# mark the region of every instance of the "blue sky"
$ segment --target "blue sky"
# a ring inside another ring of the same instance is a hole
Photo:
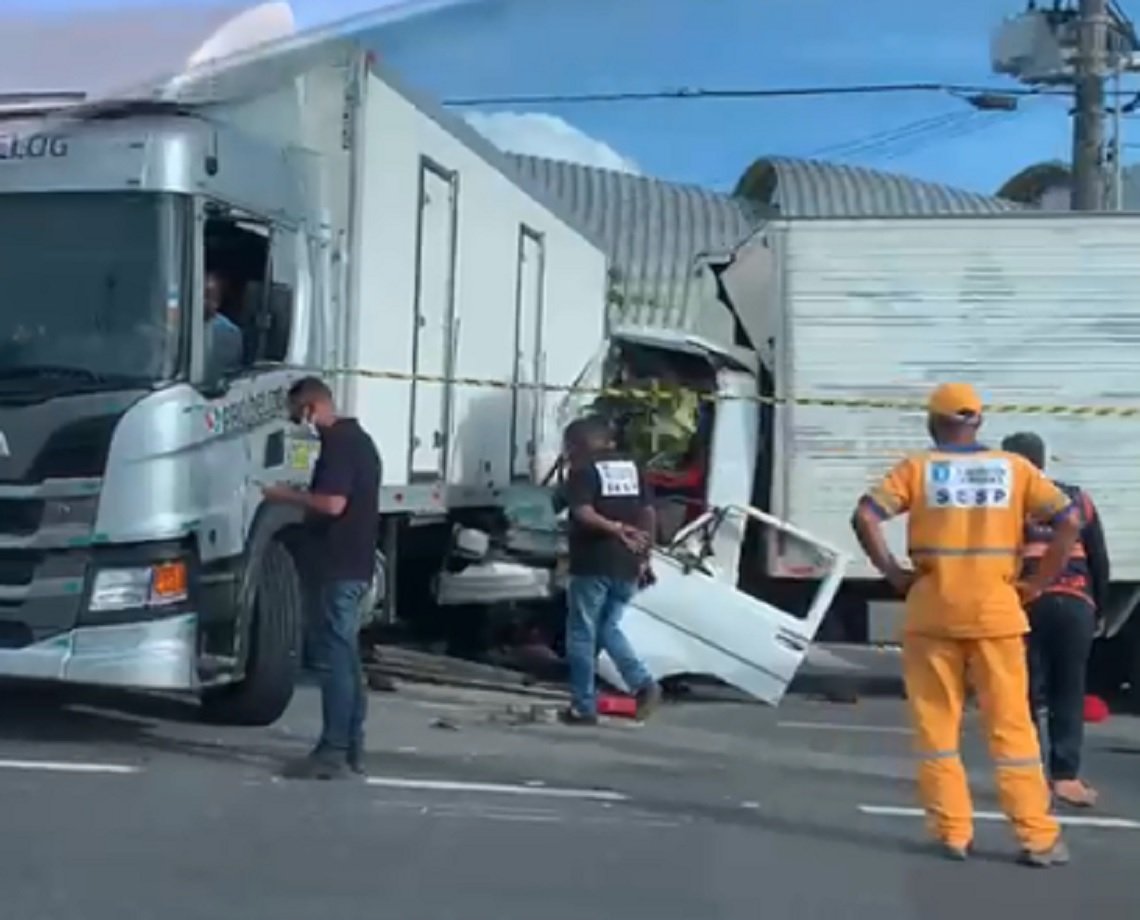
[[[383,55],[412,83],[440,97],[562,93],[694,87],[762,87],[914,81],[1015,85],[990,74],[988,37],[1003,15],[1022,11],[1025,0],[959,0],[939,4],[907,0],[486,0],[441,14],[406,19],[388,27],[376,38]],[[1064,101],[1030,99],[1016,115],[971,114],[965,103],[946,95],[915,95],[784,100],[680,101],[544,106],[531,109],[556,116],[633,160],[645,173],[722,188],[730,187],[752,159],[765,154],[826,156],[989,192],[1021,167],[1035,160],[1068,156],[1069,126]],[[300,24],[308,26],[383,5],[382,0],[292,0]],[[71,9],[106,6],[106,0],[41,0],[35,6]],[[942,119],[904,136],[882,135],[927,119]],[[28,0],[6,0],[5,7],[32,6]],[[1140,14],[1138,0],[1126,0],[1125,9]],[[162,0],[134,0],[137,4],[162,5]]]

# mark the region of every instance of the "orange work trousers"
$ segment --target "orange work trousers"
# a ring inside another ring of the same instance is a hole
[[[918,756],[918,789],[931,835],[952,846],[967,846],[973,839],[972,803],[966,773],[958,752],[967,685],[974,686],[995,770],[1000,802],[1023,849],[1039,851],[1052,847],[1059,836],[1059,825],[1050,813],[1050,796],[1042,764],[1039,740],[1028,704],[1028,670],[1023,636],[976,639],[952,639],[906,634],[903,643],[903,671]]]

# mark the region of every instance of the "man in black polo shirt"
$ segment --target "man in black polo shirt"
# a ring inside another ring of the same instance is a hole
[[[308,492],[285,486],[266,486],[265,498],[292,503],[305,508],[315,568],[319,574],[321,617],[319,634],[327,657],[327,668],[322,678],[322,735],[312,754],[286,771],[294,777],[332,779],[345,775],[347,769],[362,775],[367,701],[358,646],[360,606],[372,580],[377,540],[381,462],[373,441],[355,419],[338,417],[329,388],[317,377],[299,379],[289,390],[289,412],[294,423],[313,425],[320,436],[321,448]]]
[[[601,649],[608,653],[629,689],[636,694],[639,718],[645,718],[661,699],[660,687],[636,654],[619,626],[623,610],[638,588],[639,580],[646,569],[654,524],[651,492],[638,466],[629,456],[614,450],[608,426],[601,418],[589,417],[572,422],[564,433],[564,454],[570,466],[563,499],[570,512],[569,569],[566,651],[570,672],[571,706],[563,715],[569,724],[594,724],[597,720],[596,690],[596,658]]]

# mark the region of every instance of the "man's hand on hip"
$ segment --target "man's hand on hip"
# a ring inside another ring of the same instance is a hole
[[[908,593],[916,578],[915,572],[911,569],[903,566],[896,560],[892,559],[890,564],[884,572],[884,577],[888,582],[900,595],[904,596]]]

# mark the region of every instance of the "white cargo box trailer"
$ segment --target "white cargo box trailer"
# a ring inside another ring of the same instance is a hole
[[[310,203],[325,213],[332,244],[327,314],[313,322],[323,334],[302,357],[309,365],[347,371],[338,376],[345,410],[357,415],[385,452],[385,510],[404,511],[486,502],[510,482],[539,475],[556,460],[559,444],[555,410],[563,398],[557,388],[574,382],[604,337],[604,312],[599,312],[606,284],[605,257],[556,204],[538,198],[504,157],[461,120],[405,88],[368,53],[349,41],[293,40],[173,82],[166,97],[201,104],[210,117],[275,144],[307,168],[319,197]],[[527,386],[542,383],[553,385],[549,392]]]
[[[389,567],[426,591],[444,556],[454,516],[498,509],[513,482],[539,477],[558,455],[561,394],[526,388],[526,384],[570,385],[597,350],[604,323],[605,256],[557,207],[520,183],[512,166],[462,122],[400,87],[354,34],[334,31],[291,38],[157,82],[143,91],[4,126],[0,139],[0,281],[8,299],[0,324],[0,553],[0,599],[12,637],[0,651],[0,675],[201,691],[219,718],[271,722],[289,701],[296,667],[306,556],[299,538],[300,509],[262,500],[264,483],[307,482],[313,443],[284,413],[286,388],[303,373],[318,372],[335,382],[342,412],[356,415],[381,448],[385,469],[380,508],[386,539],[377,554],[377,592],[396,599]],[[212,370],[206,274],[222,270],[245,349],[241,362],[219,373]],[[401,541],[408,524],[422,524],[412,547]]]
[[[638,366],[638,350],[707,355],[703,371],[691,360],[673,365],[690,386],[717,394],[697,453],[705,456],[700,501],[714,509],[702,553],[722,576],[746,592],[794,613],[814,632],[812,591],[834,574],[836,554],[851,561],[832,607],[847,642],[896,640],[902,604],[867,562],[852,532],[851,515],[860,496],[906,454],[929,447],[924,403],[937,383],[961,379],[976,385],[989,405],[982,440],[993,445],[1014,431],[1033,430],[1049,445],[1048,474],[1084,487],[1100,507],[1112,565],[1112,582],[1100,635],[1117,641],[1098,644],[1090,678],[1100,690],[1140,686],[1140,529],[1140,216],[1012,212],[978,216],[776,219],[765,225],[718,270],[724,298],[751,348],[743,355],[738,342],[715,345],[661,330],[618,340],[625,359]],[[787,529],[735,526],[723,509],[750,504],[806,532],[816,540],[792,539]],[[905,556],[905,517],[887,526],[893,551]],[[698,654],[668,662],[670,672],[708,669]],[[697,614],[688,629],[699,633],[704,620]],[[651,642],[651,628],[636,637]]]
[[[488,161],[486,147],[427,116],[373,73],[361,101],[362,141],[358,151],[359,231],[354,250],[358,326],[351,331],[346,355],[348,366],[445,379],[401,383],[362,376],[349,378],[349,403],[392,456],[394,480],[414,484],[443,480],[452,487],[451,503],[488,499],[510,481],[540,477],[558,458],[561,434],[555,412],[564,394],[526,388],[533,383],[570,386],[588,362],[604,335],[605,257],[589,240],[514,181],[498,158]],[[466,379],[499,382],[497,388],[450,381]]]
[[[854,500],[905,453],[928,446],[922,402],[938,382],[961,379],[975,384],[994,409],[987,415],[981,437],[993,445],[1012,432],[1031,429],[1047,440],[1049,474],[1085,486],[1100,505],[1114,567],[1114,581],[1140,583],[1140,418],[1130,415],[1140,404],[1140,216],[1011,214],[919,219],[802,220],[774,223],[765,233],[775,259],[772,319],[776,408],[773,421],[771,511],[825,537],[854,556],[849,578],[876,577],[857,547],[849,522]],[[812,399],[912,402],[914,409],[817,405]],[[773,575],[795,575],[800,561],[777,552],[771,557]],[[1057,412],[1022,413],[998,411],[1016,405],[1057,406]],[[904,552],[903,520],[891,523],[893,549]],[[1094,406],[1106,412],[1076,414]]]

